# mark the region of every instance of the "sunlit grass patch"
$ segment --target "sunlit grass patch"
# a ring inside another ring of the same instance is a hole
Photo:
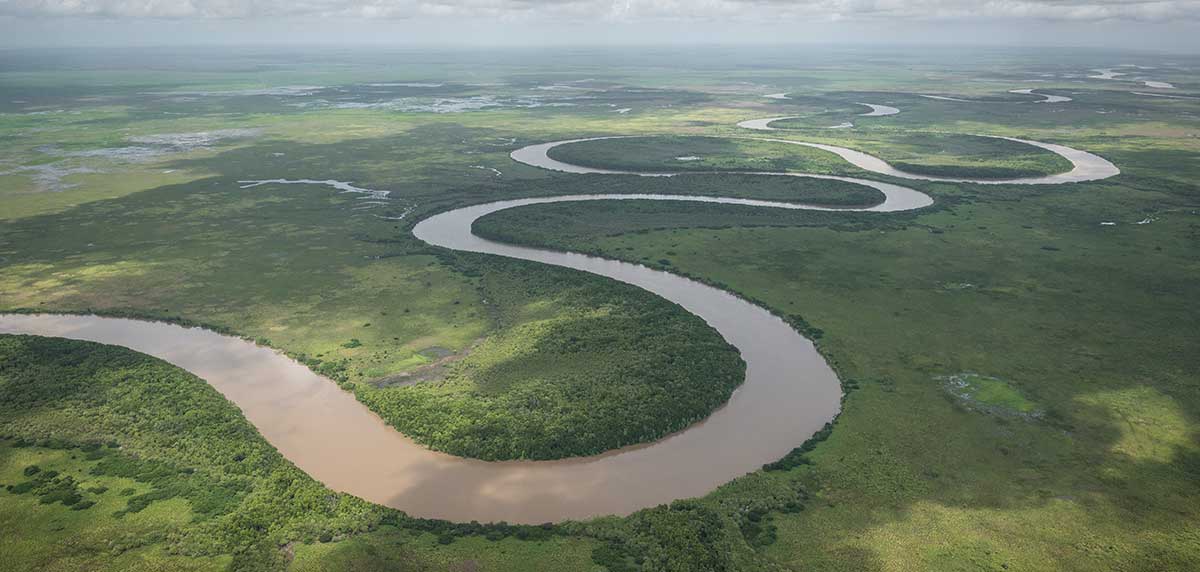
[[[1200,449],[1196,440],[1196,429],[1192,427],[1177,400],[1148,385],[1123,389],[1103,391],[1082,395],[1076,399],[1079,403],[1096,408],[1110,419],[1112,427],[1119,433],[1119,437],[1111,444],[1110,451],[1130,461],[1165,463],[1172,462],[1181,452],[1190,451],[1194,454]]]
[[[142,548],[150,538],[161,538],[196,518],[187,501],[179,498],[155,502],[142,511],[119,517],[115,514],[125,508],[129,498],[151,491],[151,486],[128,478],[92,474],[95,461],[89,461],[80,449],[51,449],[40,447],[14,447],[9,443],[0,443],[0,483],[11,486],[29,482],[41,475],[58,473],[57,479],[68,478],[75,482],[75,491],[80,499],[69,506],[59,502],[46,503],[34,490],[22,493],[0,489],[0,528],[6,531],[0,546],[4,548],[5,564],[17,570],[48,566],[65,570],[119,569],[110,558],[114,557],[126,566],[133,564],[123,553],[132,550],[138,552],[136,559],[143,565],[163,566],[171,559],[159,548],[146,552]],[[206,558],[188,559],[190,565],[206,569],[213,568]],[[60,546],[71,546],[71,550],[61,553]],[[187,563],[180,561],[175,564],[184,567]],[[29,475],[31,468],[39,470]]]

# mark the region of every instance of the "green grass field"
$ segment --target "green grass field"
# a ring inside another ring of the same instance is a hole
[[[638,170],[794,170],[885,180],[811,148],[741,140],[743,119],[800,114],[775,136],[860,148],[906,169],[941,175],[1006,177],[1060,172],[1068,167],[1052,153],[972,134],[1009,136],[1065,144],[1102,155],[1123,169],[1113,180],[1054,186],[976,185],[905,181],[938,201],[923,211],[893,214],[800,212],[693,203],[605,202],[520,208],[485,217],[474,228],[485,236],[639,262],[718,285],[804,324],[849,391],[835,429],[767,469],[735,480],[706,496],[616,517],[530,528],[424,521],[327,490],[280,457],[220,394],[185,372],[125,350],[82,343],[0,335],[0,553],[17,570],[534,570],[640,571],[876,570],[1184,570],[1200,567],[1200,408],[1198,142],[1197,101],[1136,96],[1114,82],[1076,81],[1071,74],[1112,64],[1110,53],[914,52],[815,54],[810,64],[756,52],[640,53],[613,60],[587,53],[568,62],[524,51],[498,55],[486,66],[462,54],[228,57],[196,66],[177,62],[147,74],[93,63],[61,67],[28,53],[0,82],[0,311],[94,312],[201,324],[279,348],[339,382],[399,429],[434,448],[484,458],[550,458],[598,452],[675,431],[720,405],[741,379],[741,363],[703,322],[647,293],[573,271],[431,249],[410,236],[413,221],[456,206],[508,198],[583,193],[676,193],[857,205],[879,202],[875,191],[828,181],[722,173],[659,178],[554,173],[514,163],[507,154],[529,143],[607,135],[639,137],[562,146],[553,155],[573,163]],[[327,186],[238,183],[275,178],[336,180],[391,193],[385,197],[339,192]],[[1157,58],[1140,54],[1188,95],[1200,91],[1200,81]],[[1030,87],[1075,98],[1065,104],[1035,104],[1006,90]],[[866,118],[856,101],[894,105],[898,115]],[[972,102],[930,101],[922,93],[967,98]]]
[[[1014,197],[987,190],[956,207],[918,217],[904,228],[825,230],[799,213],[794,227],[692,229],[688,221],[663,220],[651,230],[656,214],[620,203],[577,206],[571,213],[555,207],[524,208],[492,215],[476,225],[485,235],[502,228],[506,239],[642,262],[669,255],[672,269],[728,287],[781,313],[797,311],[824,333],[819,345],[845,378],[870,380],[850,396],[833,436],[810,456],[814,463],[793,472],[821,501],[803,514],[776,517],[777,542],[763,552],[778,562],[832,569],[950,569],[1001,566],[1034,569],[1185,569],[1197,565],[1196,538],[1187,530],[1197,517],[1192,489],[1197,476],[1195,346],[1190,317],[1198,311],[1191,282],[1198,268],[1193,250],[1198,223],[1187,198],[1118,182],[1020,192]],[[778,215],[763,210],[760,225],[781,225]],[[699,207],[693,221],[719,216],[716,210]],[[946,383],[947,376],[967,380],[967,392]],[[1147,211],[1159,213],[1151,224],[1137,225]],[[1113,204],[1123,205],[1134,216],[1114,214]],[[1122,221],[1114,228],[1099,225],[1110,218]]]

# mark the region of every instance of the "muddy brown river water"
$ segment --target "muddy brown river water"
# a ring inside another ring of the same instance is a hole
[[[444,519],[536,523],[630,512],[672,500],[706,494],[721,484],[782,457],[833,418],[839,410],[841,391],[835,374],[809,342],[778,317],[727,292],[676,275],[636,265],[589,256],[516,246],[486,240],[471,233],[471,224],[481,216],[509,208],[548,203],[605,200],[651,200],[692,201],[791,209],[894,211],[922,208],[933,202],[926,194],[895,184],[844,177],[815,176],[868,185],[882,193],[882,203],[859,209],[841,209],[781,202],[709,197],[657,195],[573,195],[510,200],[465,207],[431,216],[415,225],[413,234],[430,245],[530,260],[589,272],[632,284],[662,296],[702,318],[740,351],[747,365],[745,380],[729,401],[706,419],[654,443],[628,447],[592,457],[552,461],[483,462],[430,451],[395,431],[347,392],[276,351],[202,329],[125,319],[67,315],[0,315],[0,332],[55,336],[120,345],[160,358],[203,378],[242,410],[249,421],[289,460],[327,486],[419,516]],[[622,174],[565,164],[548,158],[545,151],[564,141],[521,148],[511,155],[520,162],[559,171]],[[669,173],[635,173],[646,176],[673,176]]]

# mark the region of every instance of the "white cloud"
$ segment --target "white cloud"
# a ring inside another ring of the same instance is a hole
[[[471,18],[595,20],[631,22],[662,20],[716,20],[775,21],[794,19],[841,21],[890,19],[923,20],[1035,19],[1044,20],[1093,21],[1109,20],[1164,21],[1200,19],[1200,0],[0,0],[0,15],[27,17],[94,17],[118,19],[244,19],[278,17],[314,16],[362,19]]]

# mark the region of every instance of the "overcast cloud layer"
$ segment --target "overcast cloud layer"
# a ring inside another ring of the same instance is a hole
[[[1156,21],[1200,18],[1200,0],[731,0],[0,0],[0,13],[23,17],[184,18],[220,19],[301,16],[368,18],[478,17],[603,18],[610,20],[737,18],[818,18],[830,20],[889,18],[918,19],[954,19],[1023,18],[1061,20],[1121,20]]]
[[[923,41],[1031,45],[1084,45],[1098,47],[1153,48],[1200,52],[1200,0],[0,0],[0,45],[297,42],[557,43],[598,41],[602,43],[739,42],[755,43],[853,41],[878,43]]]

